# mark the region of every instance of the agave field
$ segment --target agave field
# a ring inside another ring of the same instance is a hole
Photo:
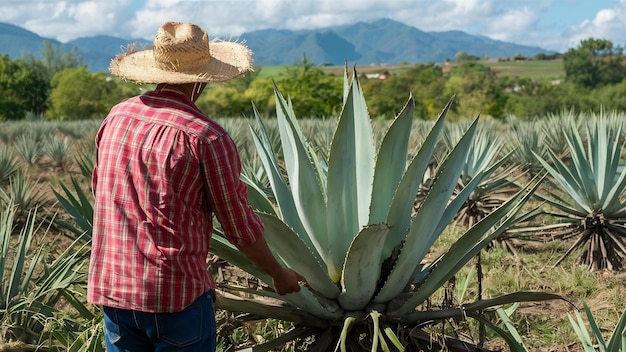
[[[567,111],[530,121],[510,117],[503,122],[473,116],[457,121],[447,120],[447,113],[454,105],[454,96],[433,121],[414,120],[411,95],[392,122],[367,115],[367,103],[357,80],[345,73],[344,98],[340,116],[324,119],[298,119],[292,111],[290,98],[276,89],[276,116],[218,119],[238,145],[244,166],[243,179],[249,186],[249,199],[266,224],[266,238],[277,259],[308,278],[300,292],[281,297],[273,292],[270,279],[245,259],[217,228],[212,237],[212,254],[207,263],[218,284],[217,310],[220,351],[623,351],[626,347],[625,285],[626,161],[623,151],[625,116],[620,112],[578,113]],[[101,311],[85,302],[93,200],[89,187],[95,152],[93,142],[100,120],[50,121],[33,119],[0,124],[0,350],[103,351]]]

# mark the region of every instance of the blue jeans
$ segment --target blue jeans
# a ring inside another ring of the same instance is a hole
[[[149,313],[138,311],[107,307],[103,307],[104,315],[105,339],[107,352],[138,352],[151,351],[160,352],[173,351],[190,352],[194,351],[211,352],[216,350],[216,327],[215,316],[212,298],[212,290],[198,297],[189,307],[178,313]]]

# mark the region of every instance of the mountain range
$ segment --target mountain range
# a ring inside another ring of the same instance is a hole
[[[521,45],[495,40],[481,35],[471,35],[461,31],[426,32],[399,22],[387,19],[382,19],[370,22],[359,22],[354,24],[329,27],[311,30],[286,30],[268,29],[246,32],[237,39],[246,43],[254,53],[255,66],[278,65],[291,65],[305,56],[309,62],[318,65],[342,65],[346,62],[357,65],[442,62],[446,59],[453,59],[458,52],[463,51],[470,55],[490,58],[511,57],[515,55],[533,56],[539,53],[554,53],[539,47]],[[24,53],[29,53],[39,58],[45,41],[49,41],[54,47],[68,51],[72,48],[76,48],[76,55],[81,57],[91,72],[106,72],[111,59],[131,43],[137,43],[138,48],[151,47],[151,42],[143,39],[127,39],[102,35],[80,38],[63,43],[53,39],[43,37],[20,27],[5,23],[0,23],[0,55],[7,55],[12,59],[23,57]]]

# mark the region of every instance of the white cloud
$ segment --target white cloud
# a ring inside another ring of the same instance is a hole
[[[566,33],[569,47],[577,47],[581,40],[589,38],[606,39],[611,41],[614,45],[623,47],[626,40],[626,23],[624,19],[626,16],[626,0],[621,0],[615,7],[608,9],[604,9],[598,12],[593,19],[584,21],[578,25],[571,27]]]
[[[569,28],[564,27],[565,20],[547,18],[548,9],[555,13],[553,6],[576,6],[576,0],[528,0],[521,2],[494,0],[393,0],[389,1],[371,0],[63,0],[3,0],[0,4],[0,22],[13,23],[43,36],[65,41],[84,36],[106,34],[127,38],[142,38],[150,40],[160,25],[167,20],[186,21],[197,23],[205,29],[211,37],[237,37],[245,32],[267,28],[288,29],[308,29],[366,21],[382,18],[390,18],[425,31],[461,30],[471,34],[481,34],[494,39],[562,51],[590,36],[607,38],[617,44],[623,44],[626,37],[626,25],[622,19],[626,17],[626,0],[612,0],[613,7],[589,13],[587,20],[570,24]],[[559,28],[545,28],[559,24]]]
[[[487,21],[483,27],[483,34],[494,39],[510,42],[519,42],[531,31],[537,20],[537,13],[527,8],[522,8],[506,12],[497,16],[493,16]]]
[[[0,6],[0,20],[16,24],[42,36],[56,39],[64,42],[78,37],[105,34],[117,36],[124,35],[128,31],[125,27],[130,0],[84,1],[35,1],[23,0],[16,3],[12,1],[4,2]]]

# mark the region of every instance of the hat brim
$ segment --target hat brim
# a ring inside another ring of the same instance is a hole
[[[216,82],[223,82],[235,78],[253,70],[252,61],[252,54],[249,48],[239,42],[214,41],[210,42],[210,60],[190,71],[181,72],[164,70],[158,67],[151,49],[131,52],[119,55],[111,61],[109,69],[112,74],[121,78],[139,83],[171,83],[178,84],[203,82],[207,83]]]

